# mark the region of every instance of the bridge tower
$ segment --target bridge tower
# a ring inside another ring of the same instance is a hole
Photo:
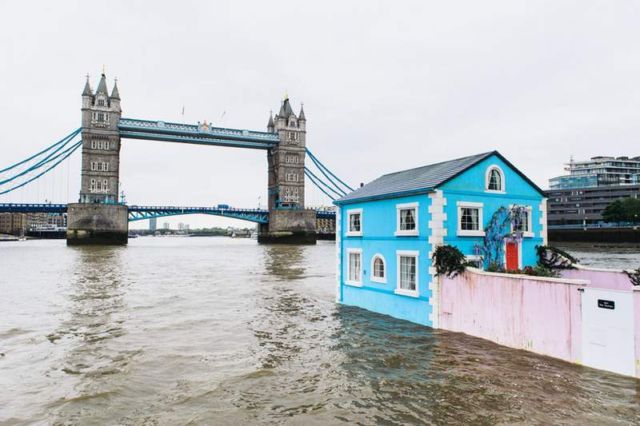
[[[305,209],[305,176],[304,172],[306,153],[306,117],[302,106],[297,117],[291,106],[290,101],[287,96],[283,101],[276,117],[270,116],[267,128],[269,132],[278,134],[279,142],[276,146],[268,151],[268,199],[269,223],[260,226],[258,238],[259,242],[268,243],[293,243],[314,244],[316,240],[315,211]]]
[[[118,204],[119,179],[120,139],[118,127],[121,114],[120,96],[116,81],[109,96],[106,77],[103,72],[95,94],[91,88],[88,75],[82,94],[82,150],[81,187],[78,203],[68,205],[68,219],[67,242],[70,245],[83,244],[126,244],[128,232],[128,211],[125,205]]]

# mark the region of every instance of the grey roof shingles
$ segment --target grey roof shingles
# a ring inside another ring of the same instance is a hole
[[[512,165],[497,151],[491,151],[483,153],[397,172],[384,175],[363,186],[335,201],[335,204],[346,204],[351,202],[387,198],[391,196],[399,196],[431,191],[479,162],[492,155],[497,155],[534,187],[539,193],[544,194],[538,187]]]

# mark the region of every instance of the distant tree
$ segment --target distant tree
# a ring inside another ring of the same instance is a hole
[[[630,198],[619,199],[613,202],[606,207],[602,215],[605,222],[630,222],[635,223],[640,222],[640,199],[628,197]]]
[[[624,207],[621,199],[620,199],[613,202],[606,207],[603,212],[602,216],[605,222],[621,222],[625,220],[625,216]]]

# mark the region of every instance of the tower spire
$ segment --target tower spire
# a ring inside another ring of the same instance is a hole
[[[86,77],[86,81],[83,92],[82,91],[82,96],[92,96],[92,93],[89,80],[90,77],[88,73],[87,73]]]
[[[269,131],[273,131],[275,126],[274,124],[273,117],[273,111],[270,111],[270,114],[267,128],[268,128]]]
[[[304,107],[303,109],[304,104],[302,103],[301,102],[301,107],[299,115],[299,120],[306,120],[306,117],[304,111]]]
[[[106,77],[104,73],[103,74],[102,72],[101,77],[96,93],[96,94],[100,94],[100,93],[104,94],[108,96],[107,86],[106,81]]]
[[[120,99],[119,91],[118,89],[117,82],[117,78],[114,79],[114,84],[111,95],[110,97],[113,99]]]

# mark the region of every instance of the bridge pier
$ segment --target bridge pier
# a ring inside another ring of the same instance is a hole
[[[68,204],[67,229],[67,245],[125,245],[128,241],[128,206],[116,204],[85,203]]]
[[[258,242],[262,244],[306,244],[311,245],[316,244],[317,237],[316,232],[316,212],[313,210],[293,210],[277,209],[269,212],[269,224],[260,224],[258,235]]]

